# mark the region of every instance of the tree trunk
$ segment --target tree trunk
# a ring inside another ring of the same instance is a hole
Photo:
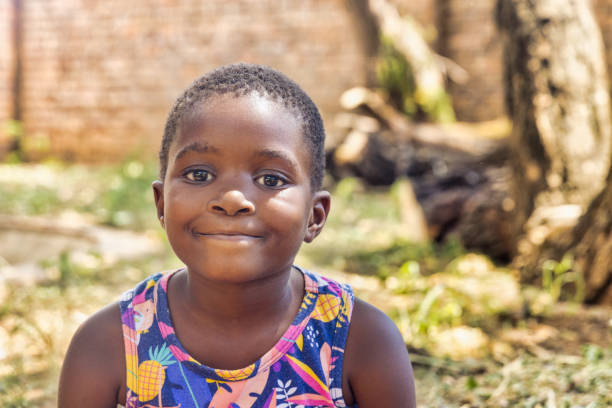
[[[604,188],[610,165],[612,136],[607,78],[601,36],[588,2],[571,0],[497,0],[497,18],[504,42],[504,54],[506,103],[513,125],[512,133],[514,185],[512,193],[515,213],[513,229],[516,252],[516,265],[522,268],[523,280],[531,281],[540,276],[542,263],[551,253],[543,248],[568,248],[569,234],[561,233],[574,227],[589,205]],[[601,206],[607,203],[609,213],[610,193],[606,192],[595,201],[589,212],[575,233],[586,237],[598,230],[599,223],[607,224],[608,238],[612,219]],[[601,237],[591,241],[597,248],[583,249],[585,263],[590,270],[583,270],[589,283],[594,259],[586,260],[592,253],[611,247]],[[594,280],[586,292],[599,293]],[[607,277],[597,278],[597,282],[609,282],[610,269],[606,270]],[[612,188],[608,176],[607,191]]]
[[[543,244],[533,256],[527,257],[526,268],[541,267],[543,261],[548,260],[558,261],[568,254],[572,255],[573,259],[572,270],[581,274],[584,281],[584,301],[588,303],[595,303],[612,305],[612,168],[607,179],[607,184],[605,188],[593,201],[571,232],[551,237]]]
[[[571,251],[574,255],[576,269],[583,273],[585,281],[585,300],[589,302],[607,304],[612,305],[612,168],[607,179],[607,185],[603,192],[595,199],[584,216],[573,231],[571,244],[566,248],[562,248],[566,252]]]

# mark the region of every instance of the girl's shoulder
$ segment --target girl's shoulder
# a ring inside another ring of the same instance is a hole
[[[314,313],[326,320],[333,315],[337,317],[334,326],[335,338],[340,341],[331,348],[335,351],[339,348],[345,349],[342,354],[332,354],[332,359],[337,356],[336,364],[341,366],[341,377],[335,378],[335,383],[342,383],[344,403],[348,406],[358,405],[362,408],[388,406],[415,407],[415,399],[413,374],[405,343],[395,324],[384,312],[362,300],[355,297],[350,286],[310,271],[304,271],[306,286],[315,286],[318,297]]]
[[[130,309],[144,302],[153,295],[152,288],[167,279],[172,272],[157,273],[148,277],[129,290],[123,293],[118,300],[101,309],[82,323],[73,336],[63,364],[59,390],[59,407],[79,407],[83,401],[87,401],[87,406],[96,407],[96,406],[107,407],[123,401],[125,395],[126,373],[123,320],[125,320],[125,310]]]
[[[80,407],[86,400],[89,407],[103,407],[114,406],[122,394],[123,384],[125,383],[123,341],[120,314],[119,302],[114,302],[99,311],[87,319],[77,330],[72,339],[63,364],[59,388],[59,407]]]
[[[395,324],[384,312],[360,299],[356,299],[349,332],[347,337],[344,364],[344,378],[352,395],[347,401],[350,405],[356,402],[362,408],[370,407],[389,406],[416,407],[413,373],[406,345],[401,334]]]

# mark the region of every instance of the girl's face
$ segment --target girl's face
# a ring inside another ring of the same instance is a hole
[[[329,193],[322,191],[312,193],[310,185],[310,154],[303,139],[302,121],[282,105],[267,98],[252,94],[244,97],[218,96],[211,99],[183,124],[169,150],[168,168],[165,179],[154,183],[155,202],[170,243],[176,254],[191,271],[207,279],[230,282],[246,282],[288,271],[302,242],[314,239],[324,225],[329,209]]]

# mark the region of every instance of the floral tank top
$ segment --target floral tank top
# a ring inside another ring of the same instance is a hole
[[[126,408],[144,407],[185,408],[191,407],[240,408],[252,407],[273,408],[346,407],[342,394],[342,367],[344,351],[354,299],[350,287],[305,270],[298,269],[304,274],[305,294],[295,319],[277,343],[256,362],[241,369],[226,370],[212,368],[199,363],[184,349],[174,331],[168,307],[167,284],[174,272],[154,275],[146,279],[135,288],[123,294],[120,303],[125,348],[127,383]]]

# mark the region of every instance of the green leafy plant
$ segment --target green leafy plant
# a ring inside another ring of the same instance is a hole
[[[157,225],[151,184],[157,177],[157,165],[151,162],[141,162],[137,160],[129,160],[118,165],[94,167],[84,166],[69,166],[57,162],[33,165],[4,164],[1,170],[6,174],[15,173],[14,180],[0,183],[0,213],[27,215],[56,214],[67,210],[95,216],[100,223],[116,227],[143,229]],[[30,182],[24,183],[24,178]],[[5,176],[7,180],[11,177]]]
[[[583,347],[583,354],[587,361],[591,363],[595,363],[602,360],[604,356],[604,350],[600,346],[593,344],[585,344]]]
[[[432,95],[425,95],[417,86],[414,75],[414,70],[407,60],[395,47],[392,40],[386,36],[382,36],[380,42],[380,51],[376,69],[376,73],[379,86],[384,89],[393,105],[408,116],[418,120],[426,119],[436,122],[453,122],[455,117],[449,94],[442,90]]]
[[[9,163],[20,163],[24,160],[22,148],[23,141],[24,135],[24,128],[22,122],[17,120],[6,120],[3,125],[3,130],[5,134],[9,137],[11,143],[10,150],[6,157],[4,157],[4,162]]]
[[[109,189],[103,192],[99,210],[103,217],[103,222],[111,226],[122,227],[141,228],[155,220],[153,196],[151,185],[152,181],[156,179],[156,166],[132,160],[125,163],[110,178]]]
[[[380,55],[376,70],[378,83],[388,94],[389,98],[395,107],[399,109],[409,116],[414,117],[419,114],[419,108],[417,102],[414,97],[416,86],[412,69],[404,57],[394,46],[392,40],[382,35],[380,43]]]
[[[386,248],[358,251],[347,256],[347,269],[367,274],[375,274],[383,280],[402,269],[404,274],[409,273],[409,268],[416,268],[405,263],[409,261],[416,261],[420,272],[427,274],[443,269],[450,261],[466,251],[458,241],[450,240],[440,245],[429,243],[416,244],[399,238]]]
[[[584,279],[581,273],[574,268],[574,257],[569,253],[564,255],[561,261],[548,260],[543,263],[542,268],[542,287],[550,294],[554,301],[560,300],[565,285],[570,283],[574,285],[575,291],[573,300],[580,302],[584,297],[585,284]]]

